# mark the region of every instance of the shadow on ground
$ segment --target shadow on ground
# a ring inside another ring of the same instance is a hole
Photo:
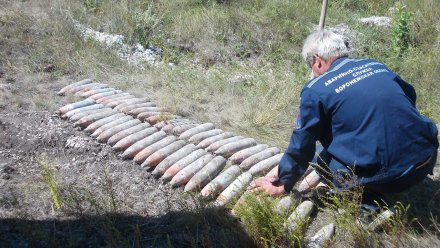
[[[125,216],[127,215],[108,214],[96,216],[82,216],[76,219],[62,220],[30,220],[25,218],[21,219],[0,219],[0,247],[254,247],[253,242],[240,225],[239,221],[229,216],[225,209],[205,209],[202,213],[186,212],[172,212],[163,216],[157,217]]]

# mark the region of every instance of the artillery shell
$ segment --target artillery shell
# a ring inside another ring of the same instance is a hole
[[[189,129],[181,134],[178,139],[182,139],[187,140],[196,134],[213,129],[214,129],[214,125],[211,123],[206,123],[199,125],[190,129]]]
[[[241,169],[246,170],[247,170],[257,163],[263,160],[273,156],[279,153],[280,153],[280,149],[276,147],[272,147],[258,153],[251,156],[246,159],[239,165]]]
[[[99,112],[91,114],[80,119],[76,122],[74,123],[74,127],[79,127],[84,128],[91,124],[91,123],[96,122],[96,121],[107,117],[112,115],[117,114],[117,111],[111,110]]]
[[[157,107],[139,107],[141,108],[136,108],[129,111],[128,114],[129,114],[143,120],[151,116],[156,115],[162,114],[161,109]],[[150,114],[144,114],[146,113],[152,113]]]
[[[102,97],[96,100],[97,103],[101,103],[108,100],[118,98],[124,96],[132,95],[131,94],[124,92],[120,92],[122,93],[119,93]]]
[[[78,113],[90,110],[96,109],[100,109],[104,108],[104,105],[100,104],[95,104],[91,105],[79,108],[69,111],[62,116],[63,119],[68,118]]]
[[[81,101],[80,101],[66,105],[60,108],[57,112],[61,115],[63,115],[69,111],[79,108],[95,104],[96,103],[95,100],[91,99],[86,99]]]
[[[214,153],[217,155],[220,155],[225,157],[229,157],[233,154],[241,150],[251,147],[255,146],[257,143],[253,138],[246,138],[241,140],[240,140],[226,144],[217,149]]]
[[[112,146],[122,139],[134,133],[136,133],[144,129],[151,127],[149,124],[145,123],[140,123],[140,124],[133,126],[127,129],[125,129],[117,133],[112,136],[107,140],[107,144],[111,145]]]
[[[125,116],[122,117],[107,123],[103,125],[94,131],[90,136],[94,138],[97,138],[101,133],[110,128],[126,122],[134,119],[130,116],[123,115]]]
[[[215,142],[229,138],[233,137],[233,134],[230,132],[225,132],[218,135],[207,138],[201,141],[197,146],[201,148],[206,148]]]
[[[157,132],[158,131],[157,129],[153,127],[148,128],[132,134],[122,139],[116,143],[113,147],[114,151],[120,151],[125,150],[137,142]]]
[[[240,175],[241,171],[241,169],[236,165],[234,165],[228,168],[216,177],[203,188],[201,192],[201,195],[206,198],[209,197],[214,197],[216,196],[227,187]]]
[[[305,193],[316,187],[319,183],[321,178],[318,173],[314,170],[306,176],[301,182],[298,187],[298,191],[301,192]]]
[[[73,87],[66,91],[66,94],[75,94],[75,93],[84,89],[89,88],[93,86],[102,85],[99,83],[89,83],[91,84],[86,84]]]
[[[106,143],[110,137],[111,137],[119,132],[123,130],[125,130],[141,123],[141,121],[137,119],[132,119],[134,120],[131,120],[113,127],[108,129],[103,132],[97,137],[97,141],[101,143]]]
[[[242,137],[243,136],[234,136],[229,138],[217,141],[208,146],[205,150],[209,152],[213,152],[217,150],[221,147],[229,143],[232,143],[246,138]]]
[[[156,124],[161,121],[173,119],[176,119],[181,118],[180,116],[168,114],[162,113],[164,114],[159,115],[151,116],[144,120],[152,125]]]
[[[284,214],[283,215],[287,213],[294,202],[291,195],[289,195],[282,198],[281,199],[277,204],[275,208],[275,211],[280,214]]]
[[[102,88],[100,89],[95,89],[84,92],[81,95],[81,97],[87,98],[94,95],[101,93],[108,92],[112,92],[117,90],[113,88]]]
[[[226,159],[221,156],[217,156],[213,159],[207,164],[190,179],[186,185],[184,189],[184,192],[194,191],[194,190],[202,188],[211,180],[215,178],[218,174],[224,167],[226,163]]]
[[[126,116],[125,114],[121,113],[116,113],[116,114],[109,116],[94,122],[87,126],[84,130],[86,133],[90,134],[94,132],[100,127],[108,123],[123,117]]]
[[[110,106],[114,108],[114,109],[119,111],[118,107],[119,108],[121,106],[127,106],[127,104],[131,104],[142,103],[149,102],[151,98],[145,97],[141,98],[134,98],[125,100],[121,100],[119,103],[117,102],[109,104]]]
[[[191,144],[187,144],[187,145],[183,147],[167,157],[157,165],[152,173],[155,176],[160,176],[169,168],[177,162],[197,149],[195,145]]]
[[[126,159],[135,157],[137,153],[138,153],[145,148],[158,141],[166,137],[167,136],[165,132],[159,131],[150,135],[143,139],[138,141],[126,149],[122,155],[120,156],[125,159]]]
[[[199,149],[194,151],[190,154],[181,159],[171,166],[171,167],[167,169],[161,178],[164,181],[168,181],[172,179],[178,172],[187,166],[201,157],[207,154],[206,151],[202,150],[203,149]]]
[[[235,163],[240,164],[244,160],[249,157],[268,148],[269,146],[265,144],[258,144],[258,145],[241,150],[233,154],[229,159],[232,163],[237,164]]]
[[[160,129],[161,129],[168,124],[168,121],[166,120],[162,120],[164,121],[161,121],[153,125],[157,128]]]
[[[180,135],[184,132],[196,126],[196,124],[182,124],[184,125],[179,125],[173,128],[172,133],[175,135]]]
[[[133,161],[139,164],[141,164],[152,154],[160,149],[169,145],[178,139],[174,136],[166,136],[166,137],[151,144],[139,151],[133,159]]]
[[[85,79],[80,81],[79,81],[68,85],[61,89],[57,94],[60,95],[65,95],[66,92],[72,88],[78,86],[87,84],[91,84],[92,82],[92,80],[90,79]]]
[[[233,181],[219,196],[216,200],[214,204],[214,205],[219,206],[224,206],[230,202],[235,198],[238,198],[240,194],[244,191],[251,181],[252,180],[252,176],[249,172],[244,172]]]
[[[125,106],[122,105],[118,106],[118,111],[122,112],[127,113],[132,110],[137,108],[146,107],[156,107],[156,104],[153,102],[146,102],[144,103],[138,103],[134,104],[130,103],[125,105]]]
[[[74,95],[76,96],[80,96],[84,93],[90,91],[94,91],[92,90],[107,88],[109,87],[108,84],[98,84],[94,85],[91,84],[87,85],[83,85],[86,87],[84,87],[80,90],[75,93]]]
[[[114,112],[114,110],[110,108],[101,108],[99,109],[91,109],[80,112],[78,112],[70,117],[69,120],[73,122],[77,121],[82,118],[86,116],[88,116],[92,114],[105,112],[112,111]],[[93,106],[92,104],[91,106]]]
[[[329,247],[331,239],[332,239],[335,232],[335,226],[332,222],[319,230],[310,240],[306,247],[309,248],[316,248]]]
[[[280,154],[278,154],[266,159],[254,165],[249,169],[249,174],[250,172],[253,176],[266,173],[272,169],[274,167],[279,164],[280,161],[283,155],[282,153]]]
[[[278,178],[278,175],[279,165],[276,166],[269,171],[265,176],[265,177],[270,178]]]
[[[172,178],[170,182],[171,186],[176,187],[180,186],[188,182],[193,176],[198,171],[202,168],[214,158],[211,154],[206,154],[196,160],[181,170]]]
[[[128,112],[127,109],[131,110],[136,108],[143,107],[156,107],[156,105],[155,103],[150,101],[151,100],[145,101],[147,100],[141,100],[144,98],[139,98],[132,101],[128,101],[119,105],[115,107],[115,110],[117,110],[121,112]]]
[[[171,123],[167,123],[166,125],[161,128],[161,130],[162,130],[167,133],[171,133],[175,126],[175,125]]]
[[[155,167],[156,166],[160,163],[166,158],[181,148],[186,145],[186,141],[178,140],[164,147],[159,149],[149,156],[141,165],[143,167],[147,166],[151,167]]]
[[[98,100],[102,98],[114,95],[124,93],[120,90],[110,90],[112,91],[108,91],[95,94],[88,97],[88,99],[93,99],[97,101]]]
[[[288,229],[290,232],[294,231],[297,227],[299,223],[303,221],[310,216],[314,208],[314,206],[313,202],[309,201],[303,201],[294,211],[288,218],[286,221],[285,225]]]
[[[123,96],[111,99],[106,100],[101,103],[104,104],[104,105],[112,108],[121,103],[125,100],[132,99],[136,99],[136,97],[132,95],[125,95],[127,96]]]
[[[219,129],[212,129],[214,130],[210,130],[198,133],[189,138],[189,142],[197,144],[201,142],[203,140],[210,137],[218,135],[224,132],[223,130]]]

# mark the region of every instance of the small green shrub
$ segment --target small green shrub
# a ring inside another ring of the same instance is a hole
[[[97,13],[100,9],[102,2],[101,0],[83,0],[83,4],[86,8],[89,11]]]
[[[54,173],[52,168],[50,168],[50,164],[48,160],[47,154],[43,154],[38,158],[37,162],[41,171],[42,177],[43,177],[43,181],[47,184],[50,190],[50,194],[54,205],[57,210],[61,208],[62,206],[62,199],[59,188],[58,184],[54,176]]]
[[[410,43],[410,33],[409,26],[411,18],[413,15],[413,13],[407,11],[406,6],[400,3],[395,5],[395,12],[392,19],[392,48],[397,54],[399,56],[403,55],[409,47]]]
[[[154,5],[150,3],[145,10],[141,10],[134,13],[131,17],[132,22],[134,27],[133,34],[133,38],[142,45],[146,48],[150,43],[150,39],[153,35],[155,30],[161,22],[161,18],[156,12]]]

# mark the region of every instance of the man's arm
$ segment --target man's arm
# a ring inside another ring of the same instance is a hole
[[[414,87],[402,79],[400,76],[396,75],[395,79],[394,79],[399,85],[407,97],[410,98],[413,103],[414,107],[416,104],[416,98],[417,98],[415,89],[414,88]]]

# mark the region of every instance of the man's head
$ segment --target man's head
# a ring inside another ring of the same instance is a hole
[[[348,50],[345,44],[342,36],[333,32],[326,30],[320,30],[314,32],[308,36],[304,43],[302,51],[302,55],[307,64],[311,67],[314,75],[316,77],[321,75],[327,71],[334,60],[340,57],[347,56],[348,54]]]

